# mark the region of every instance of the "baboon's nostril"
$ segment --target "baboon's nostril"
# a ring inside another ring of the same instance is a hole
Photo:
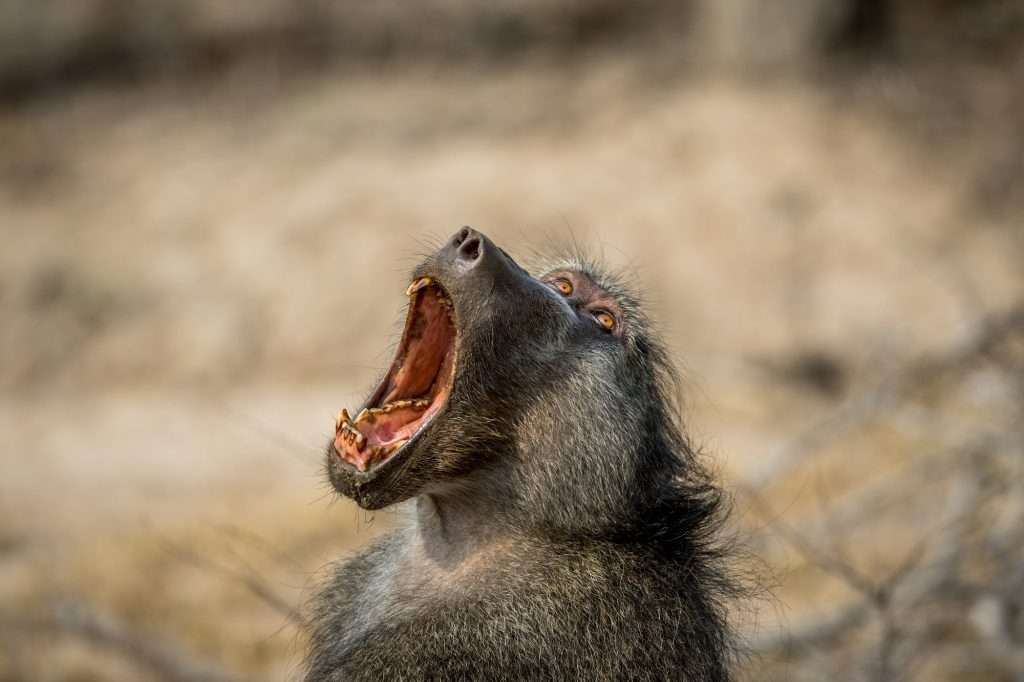
[[[453,238],[452,241],[453,246],[456,248],[460,247],[462,244],[469,236],[471,232],[470,228],[468,226],[464,226],[461,230],[459,230]]]
[[[458,254],[460,258],[471,262],[476,260],[480,257],[481,251],[481,241],[479,237],[473,236],[472,238],[466,239],[462,242],[458,249]]]
[[[492,252],[493,244],[487,241],[486,237],[469,226],[463,226],[451,239],[445,249],[446,258],[451,258],[453,262],[459,266],[460,272],[466,272],[470,269],[491,261],[497,252]]]

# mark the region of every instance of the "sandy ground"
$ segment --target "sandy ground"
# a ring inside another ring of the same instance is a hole
[[[685,373],[690,427],[730,482],[771,480],[778,448],[840,399],[774,381],[771,368],[801,349],[826,352],[843,360],[843,396],[870,385],[890,367],[962,341],[978,311],[1003,309],[1021,295],[1020,247],[1005,220],[979,218],[970,205],[962,147],[923,148],[876,110],[807,82],[696,77],[678,79],[620,63],[585,68],[440,72],[426,68],[289,78],[287,74],[247,73],[203,86],[86,93],[0,114],[0,341],[0,600],[29,608],[56,594],[84,599],[223,664],[279,680],[294,673],[302,643],[281,612],[254,598],[239,576],[251,570],[263,575],[287,603],[301,604],[324,562],[366,541],[393,520],[389,514],[370,517],[331,497],[320,476],[320,452],[338,407],[354,404],[389,358],[407,273],[422,252],[464,223],[483,230],[518,258],[575,240],[635,273]],[[787,519],[802,520],[820,499],[876,480],[917,452],[927,435],[911,423],[871,431],[764,488]],[[30,646],[0,646],[0,680],[126,679],[127,669],[69,643],[40,663]],[[782,569],[781,608],[767,608],[756,620],[768,630],[847,597],[841,587],[781,554],[768,557]],[[1007,396],[1002,376],[979,379],[964,400],[972,411],[1001,410]],[[886,543],[865,549],[865,564],[886,566],[892,555]],[[740,523],[760,523],[741,508]]]

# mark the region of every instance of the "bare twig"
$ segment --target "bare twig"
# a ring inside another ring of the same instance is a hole
[[[864,427],[880,414],[910,399],[932,382],[951,373],[963,373],[1011,335],[1024,331],[1024,304],[1019,304],[1006,313],[985,318],[976,324],[974,333],[965,341],[946,351],[920,360],[888,376],[873,388],[851,398],[829,415],[810,425],[795,437],[762,459],[766,464],[747,478],[748,485],[760,487],[781,479],[793,471],[807,458],[838,439]]]
[[[53,635],[77,638],[116,654],[168,682],[241,682],[246,679],[188,653],[177,644],[140,633],[137,628],[121,621],[112,615],[76,602],[64,602],[54,606],[46,616],[30,617],[17,614],[0,613],[0,630],[7,637],[38,635]]]
[[[861,595],[861,600],[845,608],[815,620],[810,620],[786,631],[754,638],[751,644],[758,651],[790,652],[829,647],[844,640],[846,635],[865,624],[873,613],[881,627],[869,669],[870,678],[879,682],[888,682],[901,677],[897,669],[897,657],[901,650],[903,663],[909,660],[918,644],[901,624],[911,611],[942,590],[947,598],[970,601],[973,590],[957,580],[961,557],[967,549],[965,520],[974,510],[983,491],[978,479],[981,468],[977,460],[995,451],[999,439],[989,439],[957,450],[961,472],[944,508],[940,522],[941,533],[936,537],[922,538],[894,571],[878,579],[866,575],[839,554],[824,551],[815,542],[776,517],[767,502],[754,490],[746,488],[745,493],[763,516],[773,519],[772,526],[782,538],[809,562],[841,580]],[[922,561],[927,549],[931,560]]]
[[[203,569],[212,571],[228,577],[234,581],[238,581],[253,595],[301,629],[306,628],[307,624],[301,613],[295,606],[282,596],[253,570],[246,566],[239,568],[222,565],[210,558],[200,554],[190,548],[168,542],[168,549],[174,556],[181,560]]]

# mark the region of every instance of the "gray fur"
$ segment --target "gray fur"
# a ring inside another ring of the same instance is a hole
[[[455,388],[447,406],[380,491],[356,482],[328,449],[328,470],[334,486],[370,509],[415,497],[408,523],[341,565],[317,598],[306,681],[445,679],[619,679],[727,682],[734,649],[723,603],[737,592],[724,567],[719,531],[724,514],[723,496],[687,441],[679,423],[673,370],[636,297],[621,279],[576,255],[547,262],[539,272],[570,271],[586,276],[615,299],[620,311],[621,335],[602,334],[576,306],[524,272],[484,237],[485,256],[496,259],[490,273],[458,279],[448,264],[450,245],[425,261],[413,275],[437,275],[453,297],[461,344]]]

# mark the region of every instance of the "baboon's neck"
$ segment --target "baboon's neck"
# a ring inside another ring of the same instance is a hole
[[[523,538],[537,535],[539,527],[546,525],[538,517],[542,512],[536,501],[524,492],[542,493],[544,497],[557,497],[557,490],[547,490],[535,480],[530,485],[526,481],[533,478],[523,467],[523,460],[518,457],[507,456],[467,474],[456,483],[419,496],[416,503],[416,521],[417,531],[425,550],[438,562],[456,564],[485,548],[501,544],[509,538]]]
[[[671,453],[637,453],[625,455],[633,466],[600,466],[604,462],[617,461],[615,456],[591,458],[586,467],[556,472],[538,470],[539,457],[512,457],[501,464],[471,473],[456,486],[422,495],[417,499],[416,528],[424,547],[436,561],[455,565],[483,548],[500,544],[506,539],[549,541],[568,538],[579,540],[616,538],[625,529],[638,530],[648,517],[672,524],[660,515],[647,513],[653,506],[670,504],[675,495],[672,482],[680,473],[679,458]]]
[[[454,567],[479,550],[514,534],[515,530],[506,513],[492,502],[478,496],[423,494],[416,500],[416,528],[425,552],[440,566]]]

